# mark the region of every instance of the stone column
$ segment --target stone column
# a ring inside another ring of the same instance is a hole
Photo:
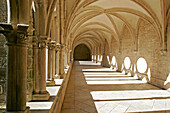
[[[28,68],[27,72],[28,70],[27,74],[28,72],[27,79],[27,101],[31,101],[32,100],[33,86],[33,81],[34,71],[33,66],[34,68],[33,63],[34,56],[33,53],[33,46],[34,42],[33,44],[35,38],[37,38],[33,36],[33,32],[34,30],[32,22],[32,19],[31,19],[28,30],[27,29],[28,33],[28,56],[27,54],[28,59],[27,70]]]
[[[2,33],[6,36],[8,49],[7,50],[7,92],[6,109],[7,110],[3,112],[18,112],[25,113],[29,112],[29,108],[26,107],[26,100],[27,82],[27,39],[26,37],[28,25],[18,25],[14,27],[11,26],[13,25],[7,24],[0,24],[1,27],[5,29],[1,31],[0,32]]]
[[[56,79],[60,78],[59,73],[59,65],[60,67],[59,63],[60,55],[59,57],[60,53],[59,55],[60,51],[59,53],[60,48],[60,44],[58,43],[57,42],[54,52],[55,50],[55,74],[54,78]]]
[[[103,56],[101,64],[103,67],[107,67],[110,68],[109,62],[108,62],[106,53],[103,53]]]
[[[67,52],[68,51],[64,50],[64,67],[66,70],[67,66]]]
[[[100,52],[100,48],[98,46],[98,61],[100,64],[100,59],[101,55]]]
[[[68,69],[69,67],[68,62],[69,64],[68,59],[68,54],[66,54],[70,52],[68,51],[67,47],[65,47],[64,54],[64,63],[65,69]]]
[[[55,47],[55,43],[52,50],[52,76],[54,80],[55,72],[55,68],[56,70],[55,65],[55,56],[56,52]]]
[[[59,52],[60,57],[59,62],[60,66],[59,67],[59,74],[60,78],[64,78],[65,77],[64,64],[64,54],[65,46],[63,45],[61,45],[61,48]]]
[[[71,50],[69,50],[68,53],[67,59],[68,65],[70,65],[71,59]]]
[[[70,51],[70,57],[69,55],[70,59],[69,57],[70,61],[69,59],[70,62],[74,61],[73,55],[73,51],[71,49]]]
[[[93,55],[93,62],[96,62],[96,50],[94,46]]]
[[[34,49],[34,71],[35,69],[34,78],[34,89],[33,100],[48,100],[50,96],[46,89],[46,50],[47,36],[41,36],[37,39],[39,39],[35,48]]]
[[[39,85],[39,77],[38,72],[39,74],[38,70],[39,72],[38,67],[38,40],[35,40],[34,43],[33,51],[34,59],[34,75],[33,84],[34,84],[33,88],[34,86],[33,90],[33,94],[38,94],[40,92]]]
[[[96,58],[96,63],[98,63],[98,50],[97,46],[95,50]]]
[[[70,64],[70,51],[68,49],[67,58],[67,63],[69,67]]]
[[[58,69],[57,60],[58,59],[57,52],[58,52],[56,48],[55,53],[55,76],[57,76],[57,67]]]
[[[50,86],[54,86],[55,84],[54,78],[55,72],[55,42],[53,41],[54,42],[50,42],[48,46],[48,74],[47,85]]]

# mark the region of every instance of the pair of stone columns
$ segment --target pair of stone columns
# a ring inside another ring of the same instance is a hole
[[[47,40],[47,36],[39,36],[39,37],[35,45],[34,46],[34,92],[33,90],[32,100],[48,100],[50,96],[46,89],[46,52]]]
[[[30,26],[26,25],[21,25],[19,24],[15,26],[13,26],[10,24],[0,24],[0,25],[3,29],[4,30],[0,30],[0,33],[2,33],[6,36],[7,44],[7,86],[7,92],[6,109],[7,110],[3,112],[21,112],[25,113],[29,112],[29,108],[27,107],[26,106],[26,100],[27,82],[27,36],[26,38],[27,32],[27,28]]]
[[[57,50],[57,55],[59,58],[58,57],[57,68],[57,75],[60,76],[56,78],[61,78],[62,80],[65,76],[64,67],[65,69],[64,63],[64,59],[65,61],[64,56],[65,52],[64,54],[65,50],[65,45],[60,45],[62,44],[58,45]]]
[[[55,84],[54,78],[55,72],[55,68],[56,70],[55,65],[56,67],[55,61],[56,63],[55,59],[56,61],[55,57],[56,53],[56,48],[55,50],[56,46],[56,42],[55,41],[51,41],[50,43],[49,41],[48,48],[48,72],[47,85],[50,86],[54,86]]]
[[[49,41],[48,48],[48,69],[47,84],[48,86],[52,86],[56,84],[55,83],[54,78],[64,78],[65,73],[64,72],[64,48],[65,48],[64,46],[60,44],[55,42],[56,41],[51,41],[50,43]]]

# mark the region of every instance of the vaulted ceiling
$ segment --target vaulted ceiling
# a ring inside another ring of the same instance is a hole
[[[137,34],[138,24],[141,19],[147,21],[151,24],[152,24],[155,29],[155,30],[160,38],[160,42],[162,41],[164,36],[164,32],[166,28],[166,17],[168,16],[168,12],[170,5],[170,0],[66,0],[66,11],[67,9],[66,16],[66,22],[67,22],[66,26],[66,30],[67,38],[68,38],[72,41],[74,46],[75,46],[80,43],[84,43],[90,47],[92,49],[91,45],[92,46],[100,46],[104,44],[104,42],[107,42],[109,47],[112,40],[119,42],[121,38],[121,34],[124,27],[125,26],[126,26],[131,34],[133,40],[134,38],[135,40]]]

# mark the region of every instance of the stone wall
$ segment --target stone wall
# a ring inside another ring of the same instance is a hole
[[[125,26],[123,30],[122,35],[120,51],[119,50],[119,46],[116,45],[118,44],[112,44],[113,51],[111,57],[114,56],[116,57],[118,67],[118,70],[123,71],[132,75],[132,76],[136,76],[135,75],[140,79],[144,79],[148,82],[162,88],[168,89],[170,86],[169,81],[170,83],[170,80],[168,80],[168,76],[170,76],[170,51],[169,53],[170,45],[170,39],[169,41],[170,35],[170,30],[166,30],[168,31],[167,36],[167,51],[161,51],[161,41],[160,37],[158,37],[157,33],[154,28],[151,24],[144,20],[140,20],[138,31],[137,42],[137,50],[135,49],[136,45],[134,42],[134,39],[130,33],[127,27]],[[137,66],[137,62],[140,57],[141,59],[141,57],[145,59],[147,63],[147,68],[146,72],[142,73],[138,72]],[[125,65],[124,62],[125,57],[129,57],[131,61],[131,65],[129,69],[126,69],[124,65]],[[168,29],[170,29],[170,21],[169,24]],[[113,42],[116,43],[118,42]]]
[[[6,23],[7,21],[7,4],[6,0],[0,0],[0,22],[2,22]]]
[[[7,58],[7,48],[5,44],[6,43],[6,39],[5,39],[4,35],[0,34],[0,108],[4,106],[5,105],[6,93],[6,74]],[[6,0],[0,0],[0,23],[3,23],[7,22],[7,5]]]

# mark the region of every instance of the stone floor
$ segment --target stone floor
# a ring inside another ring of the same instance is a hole
[[[49,112],[51,108],[54,103],[56,96],[58,93],[60,89],[61,85],[63,81],[63,79],[54,79],[55,81],[55,86],[46,86],[47,91],[49,92],[50,96],[49,100],[45,101],[31,101],[26,103],[26,105],[30,107],[30,109],[31,113],[49,113]]]
[[[89,61],[78,61],[80,62],[75,62],[73,68],[72,72],[66,93],[61,113],[108,113],[131,112],[135,112],[163,113],[170,113],[170,92],[161,89],[146,83],[142,81],[128,75],[125,75],[121,73],[114,72],[110,69],[101,67],[99,64],[93,63]]]

